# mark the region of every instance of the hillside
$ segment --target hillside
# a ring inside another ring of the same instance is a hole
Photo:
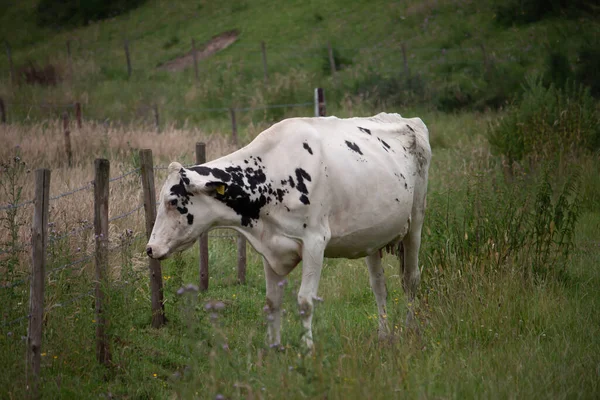
[[[34,15],[36,1],[28,0],[8,6],[0,17],[0,32],[10,45],[16,76],[32,60],[37,66],[38,82],[46,80],[41,67],[53,65],[57,82],[56,86],[28,85],[19,77],[20,84],[10,85],[7,56],[0,58],[0,94],[8,104],[10,119],[37,118],[59,113],[63,110],[36,106],[82,102],[86,117],[101,120],[151,120],[153,105],[159,106],[162,124],[228,118],[228,113],[210,109],[310,102],[315,86],[325,87],[330,113],[338,113],[359,102],[368,111],[384,108],[394,111],[423,106],[448,111],[502,107],[518,91],[526,73],[545,71],[549,49],[563,49],[572,62],[576,61],[578,47],[599,31],[600,24],[584,14],[576,18],[550,17],[536,23],[508,26],[498,23],[495,3],[468,1],[411,1],[399,4],[380,1],[355,1],[349,7],[346,1],[288,1],[275,7],[268,1],[177,2],[157,0],[148,2],[127,14],[71,30],[58,32],[36,26]],[[214,36],[230,30],[239,30],[239,38],[230,46],[199,63],[199,81],[195,84],[193,67],[179,72],[168,72],[157,67],[190,52],[192,38],[200,47]],[[243,122],[259,119],[279,119],[288,113],[306,115],[311,109],[288,110],[284,108],[252,113]],[[339,72],[332,78],[327,51],[330,42]],[[265,42],[269,82],[264,82],[261,41]],[[124,49],[125,38],[129,44],[132,72],[128,78]],[[406,48],[406,66],[403,58],[402,45]],[[67,41],[70,47],[71,59],[67,56]]]

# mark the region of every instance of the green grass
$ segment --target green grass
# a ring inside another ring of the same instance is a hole
[[[386,111],[421,117],[429,127],[434,156],[430,172],[428,204],[421,255],[422,279],[417,307],[420,335],[407,331],[402,324],[407,310],[396,259],[385,256],[390,320],[397,336],[388,344],[377,340],[376,308],[363,260],[326,260],[319,293],[324,299],[314,318],[315,354],[306,353],[300,345],[301,325],[294,300],[300,284],[300,267],[291,274],[284,301],[283,351],[269,350],[265,344],[264,281],[260,256],[249,250],[246,286],[235,284],[235,241],[222,238],[210,240],[210,291],[196,295],[177,296],[180,286],[198,281],[197,247],[163,264],[167,325],[159,330],[150,328],[150,292],[142,240],[112,253],[108,311],[113,366],[106,368],[95,362],[95,331],[92,263],[52,274],[46,283],[46,322],[43,331],[42,398],[217,398],[328,398],[332,399],[449,398],[598,398],[600,394],[598,368],[600,349],[600,223],[597,155],[587,155],[560,165],[551,175],[553,202],[574,169],[581,169],[581,213],[574,235],[575,249],[565,258],[554,248],[547,270],[533,268],[536,241],[507,222],[524,210],[530,214],[542,180],[540,171],[519,171],[510,177],[503,176],[501,160],[491,155],[486,138],[487,126],[503,113],[486,111],[446,114],[435,110],[442,98],[450,109],[471,95],[480,110],[494,85],[511,93],[523,72],[542,71],[547,48],[585,40],[575,31],[597,32],[596,21],[547,19],[535,24],[505,28],[496,24],[489,3],[444,1],[391,4],[385,2],[291,1],[276,7],[265,1],[180,2],[152,0],[129,14],[72,31],[56,33],[34,27],[30,12],[36,1],[27,0],[1,10],[0,31],[11,44],[17,66],[31,58],[67,69],[65,41],[72,37],[74,75],[54,88],[9,85],[6,59],[0,56],[0,95],[9,103],[82,101],[86,118],[139,122],[153,119],[148,104],[159,103],[162,124],[200,124],[205,132],[228,132],[228,114],[200,111],[206,107],[252,106],[311,101],[313,86],[325,86],[329,115],[354,116]],[[0,398],[26,398],[24,354],[27,324],[26,319],[0,328]],[[200,42],[233,27],[241,31],[240,41],[201,64],[201,82],[194,86],[192,70],[170,75],[154,67],[188,51],[191,37]],[[285,116],[313,114],[311,108],[303,109],[247,112],[237,115],[242,141],[247,142],[256,131]],[[0,290],[3,324],[28,313],[28,284]],[[336,81],[323,69],[324,47],[329,40],[343,58],[355,58],[352,66],[340,72]],[[411,70],[422,75],[423,91],[416,95],[397,74],[403,69],[400,44],[406,42]],[[9,121],[44,118],[60,113],[8,106]],[[78,258],[59,243],[50,249],[50,268]],[[128,80],[121,43],[126,36],[131,40],[134,75]],[[266,40],[271,81],[263,85],[259,41]],[[482,42],[499,72],[486,82],[480,46]],[[226,304],[214,319],[203,306],[214,299]],[[369,94],[375,87],[397,96],[381,99]],[[507,238],[517,239],[512,256],[498,258],[513,246]]]
[[[549,19],[530,25],[508,28],[498,25],[490,2],[414,1],[400,4],[360,1],[349,6],[343,1],[288,1],[276,8],[264,0],[205,3],[154,0],[125,15],[69,31],[55,33],[34,28],[31,15],[35,1],[25,1],[8,8],[0,17],[0,32],[13,47],[14,64],[18,67],[32,60],[40,64],[54,63],[65,80],[55,88],[21,85],[13,88],[8,82],[8,65],[6,57],[0,57],[0,95],[9,103],[25,104],[82,102],[86,118],[134,121],[152,120],[151,105],[159,104],[162,122],[182,124],[186,119],[198,125],[209,119],[227,120],[228,112],[202,112],[201,108],[254,106],[311,101],[313,87],[325,87],[329,113],[340,113],[347,99],[354,97],[393,112],[416,102],[451,110],[467,107],[479,109],[501,106],[518,92],[523,73],[543,72],[548,48],[569,45],[568,55],[574,60],[578,45],[598,31],[598,24],[592,18],[568,19]],[[220,33],[232,29],[240,30],[239,40],[229,48],[200,63],[200,82],[195,86],[192,69],[177,73],[160,72],[156,67],[189,51],[191,38],[201,43]],[[325,47],[330,41],[341,57],[354,62],[334,79],[322,67],[328,64]],[[51,115],[48,110],[15,105],[9,107],[9,115],[14,121]],[[419,78],[409,87],[402,74],[402,42],[407,45],[409,68]],[[263,84],[260,41],[267,43],[270,78],[268,85]],[[244,114],[245,121],[255,120],[257,116],[272,121],[282,118],[281,110]],[[123,44],[125,38],[129,38],[133,70],[132,78],[127,77]],[[72,40],[73,73],[69,74],[66,52],[66,40]],[[491,67],[489,73],[484,70],[481,44],[485,45]],[[299,112],[310,116],[311,108]]]
[[[110,266],[125,271],[111,282],[108,311],[113,365],[106,369],[95,362],[93,297],[89,295],[60,308],[56,304],[85,293],[92,287],[91,266],[54,275],[47,282],[46,304],[51,307],[44,330],[42,392],[44,398],[93,398],[110,395],[121,398],[215,398],[219,394],[231,398],[298,398],[502,398],[596,398],[600,393],[597,374],[600,327],[600,270],[600,214],[596,208],[584,207],[574,236],[576,247],[567,260],[559,258],[553,266],[566,272],[532,277],[524,272],[531,246],[524,249],[523,256],[498,263],[486,236],[475,240],[466,188],[477,194],[482,208],[480,225],[491,238],[505,223],[500,217],[510,201],[535,197],[539,176],[523,176],[521,181],[505,184],[516,190],[499,190],[505,185],[482,137],[482,128],[493,115],[467,114],[456,115],[424,114],[427,123],[430,119],[434,154],[421,259],[423,274],[417,310],[421,333],[417,336],[403,328],[406,306],[396,258],[385,256],[390,318],[397,336],[391,343],[378,342],[375,301],[368,284],[368,273],[362,260],[326,260],[319,293],[325,301],[318,305],[314,322],[316,354],[305,353],[299,340],[302,330],[294,299],[300,283],[300,267],[290,275],[284,302],[283,351],[274,351],[265,345],[266,322],[262,311],[265,293],[261,259],[253,250],[248,253],[247,285],[235,284],[235,239],[217,238],[210,241],[210,291],[196,295],[177,296],[176,291],[184,284],[198,281],[197,247],[163,264],[168,325],[158,330],[150,328],[150,297],[142,242],[113,253]],[[24,344],[25,322],[2,328],[0,338],[0,385],[6,398],[24,398]],[[21,286],[2,294],[8,320],[27,312],[27,287]],[[203,305],[214,299],[226,303],[214,321]],[[584,172],[583,185],[598,181]],[[505,246],[499,238],[498,252]]]

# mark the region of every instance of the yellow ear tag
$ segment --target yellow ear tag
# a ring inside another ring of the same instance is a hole
[[[224,195],[225,189],[225,185],[218,185],[216,188],[216,192],[221,195]]]

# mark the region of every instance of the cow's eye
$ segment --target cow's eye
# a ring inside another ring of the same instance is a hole
[[[169,200],[171,201],[169,202],[171,206],[176,206],[177,204],[177,199],[171,199],[173,200]]]

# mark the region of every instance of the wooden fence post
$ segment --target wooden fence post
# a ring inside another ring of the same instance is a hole
[[[483,43],[482,44],[481,42],[480,47],[482,51],[483,60],[484,68],[484,76],[486,80],[489,80],[490,76],[490,64],[488,56],[485,47]]]
[[[65,149],[68,162],[68,165],[71,169],[72,165],[72,151],[70,134],[69,125],[68,113],[64,112],[62,116],[63,124],[63,128],[65,139]]]
[[[27,339],[27,388],[32,390],[33,397],[38,398],[38,386],[41,358],[42,332],[43,321],[45,274],[48,218],[50,177],[50,169],[37,169],[35,173],[35,191],[34,214],[32,228],[32,257],[30,290],[29,321]],[[29,378],[31,372],[31,383]]]
[[[247,264],[246,247],[247,240],[242,234],[238,234],[237,243],[237,279],[239,284],[246,284],[246,268]]]
[[[129,43],[128,39],[125,39],[124,44],[124,49],[126,58],[128,77],[130,78],[132,74],[132,70],[130,56],[129,47]]]
[[[151,234],[156,217],[156,198],[154,180],[154,175],[152,153],[151,149],[142,149],[139,153],[140,157],[142,182],[144,197],[145,220],[147,240]],[[149,264],[151,295],[152,323],[153,328],[158,328],[164,325],[166,321],[164,307],[162,274],[160,261],[150,258]]]
[[[406,48],[406,46],[403,42],[401,45],[401,47],[403,60],[404,72],[405,78],[409,76],[410,73],[408,63]]]
[[[7,120],[6,115],[6,111],[4,101],[0,96],[0,123],[6,123]]]
[[[159,133],[161,133],[160,132],[159,113],[157,104],[154,104],[153,107],[154,120],[155,124],[156,132]]]
[[[326,106],[324,94],[324,90],[321,88],[315,88],[314,95],[314,107],[315,117],[324,116],[326,116]]]
[[[328,42],[328,54],[331,71],[331,74],[335,81],[336,75],[336,67],[335,62],[332,45],[331,46],[331,42]]]
[[[195,82],[198,83],[199,81],[199,77],[198,64],[196,48],[195,43],[195,41],[192,37],[191,41],[192,47],[192,51],[194,66]]]
[[[106,316],[105,294],[108,286],[107,270],[108,266],[108,230],[109,224],[108,217],[109,195],[109,181],[110,165],[108,160],[104,159],[95,159],[95,166],[94,193],[94,216],[95,238],[95,301],[96,323],[96,354],[98,362],[106,366],[110,366],[111,358],[109,342],[107,335],[108,322]]]
[[[75,105],[75,112],[77,123],[78,130],[82,128],[82,111],[80,102],[76,102]]]
[[[235,108],[230,108],[230,113],[232,128],[232,138],[235,146],[237,147],[239,146],[238,137],[237,127],[236,118]]]
[[[17,83],[16,82],[16,77],[14,71],[14,67],[12,59],[11,49],[9,44],[6,40],[5,43],[6,50],[9,66],[10,82],[13,84]]]
[[[208,290],[209,284],[209,271],[208,264],[209,260],[208,247],[208,234],[202,234],[199,239],[199,261],[200,283],[199,287],[201,291]],[[205,143],[199,142],[196,145],[196,162],[198,165],[206,163],[206,147]]]
[[[71,46],[71,41],[69,38],[66,42],[68,67],[69,76],[72,80],[72,65]]]
[[[263,64],[264,79],[265,85],[268,81],[268,67],[267,63],[266,46],[264,41],[261,41],[262,62]]]

